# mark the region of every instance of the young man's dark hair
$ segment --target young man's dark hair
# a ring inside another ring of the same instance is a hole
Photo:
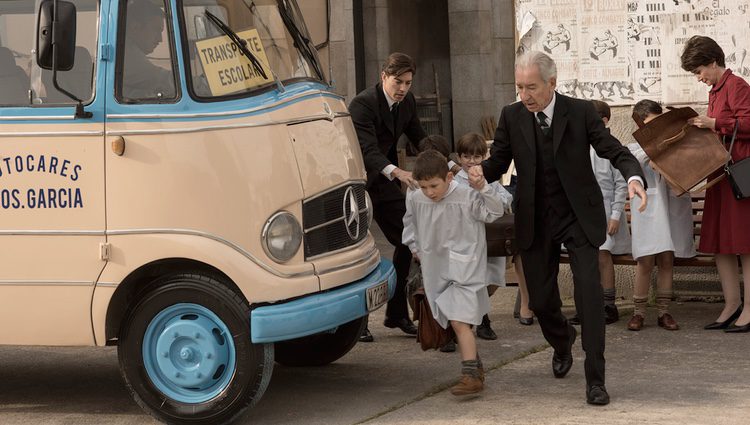
[[[435,150],[428,150],[419,154],[416,159],[413,171],[413,175],[414,179],[420,181],[429,180],[436,177],[444,180],[449,172],[446,157]]]
[[[647,99],[643,99],[636,103],[633,108],[633,114],[634,114],[641,118],[641,120],[645,120],[648,116],[653,114],[657,115],[662,114],[663,110],[660,104],[652,100]]]
[[[602,119],[606,118],[608,122],[611,118],[611,109],[607,103],[600,100],[591,100],[597,112]]]
[[[395,76],[397,77],[407,72],[411,72],[414,76],[416,73],[416,63],[411,57],[403,53],[395,52],[389,55],[382,67],[382,71],[387,76]]]
[[[450,149],[449,144],[446,138],[440,135],[428,135],[419,142],[419,149],[421,152],[429,150],[434,150],[438,152],[447,158],[450,154]]]
[[[708,66],[714,62],[721,67],[725,67],[725,56],[721,47],[711,38],[704,36],[695,35],[690,38],[686,44],[681,56],[681,67],[686,71],[693,73],[699,66]]]

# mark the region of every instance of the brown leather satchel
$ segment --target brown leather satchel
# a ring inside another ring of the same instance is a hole
[[[632,134],[649,157],[651,166],[665,178],[677,196],[690,191],[706,179],[709,175],[723,167],[729,159],[729,154],[714,131],[687,124],[687,120],[698,115],[691,107],[674,108],[647,123],[634,113],[633,118],[640,128]],[[713,185],[721,179],[723,175],[693,191],[700,192]]]
[[[442,328],[438,322],[434,319],[427,299],[423,287],[419,287],[412,295],[416,307],[414,311],[415,320],[418,320],[417,342],[419,343],[423,351],[430,349],[438,349],[452,340],[454,336],[453,330],[450,326],[446,329]]]
[[[517,255],[518,251],[515,235],[514,214],[506,214],[493,222],[485,224],[487,245],[487,257],[500,257]]]

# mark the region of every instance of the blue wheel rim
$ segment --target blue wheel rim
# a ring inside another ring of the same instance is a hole
[[[214,398],[227,388],[235,373],[236,353],[231,333],[225,323],[209,309],[197,304],[183,303],[168,307],[157,314],[147,326],[143,341],[142,352],[145,369],[151,381],[158,390],[168,397],[179,402],[192,404],[205,402]]]

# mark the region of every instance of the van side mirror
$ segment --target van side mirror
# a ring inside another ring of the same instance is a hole
[[[61,0],[43,0],[40,5],[37,27],[37,45],[36,60],[38,65],[43,69],[65,71],[71,70],[74,64],[76,36],[76,7],[72,2]],[[53,58],[56,53],[57,59]]]

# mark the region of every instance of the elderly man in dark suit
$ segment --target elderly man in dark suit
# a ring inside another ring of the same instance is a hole
[[[605,128],[591,102],[571,98],[555,92],[556,66],[553,60],[544,53],[532,51],[521,56],[516,60],[515,73],[516,87],[521,101],[504,107],[500,117],[489,159],[481,167],[488,181],[498,180],[514,158],[517,172],[517,190],[514,205],[517,235],[530,297],[530,307],[538,317],[543,334],[554,350],[552,365],[554,377],[563,378],[573,365],[571,350],[576,338],[576,331],[561,312],[561,303],[557,281],[561,244],[565,245],[570,255],[574,281],[574,295],[577,312],[581,322],[583,347],[585,354],[586,396],[588,404],[603,405],[610,403],[605,386],[605,328],[602,291],[598,267],[598,247],[605,241],[606,221],[602,195],[591,167],[589,150],[592,145],[598,155],[611,161],[627,180],[631,200],[637,194],[641,199],[640,209],[645,208],[646,200],[642,170],[636,159]]]
[[[367,189],[373,203],[374,219],[390,243],[395,247],[393,261],[397,276],[396,293],[388,303],[384,325],[390,328],[399,328],[407,334],[416,334],[416,328],[409,318],[405,291],[406,281],[411,260],[411,251],[401,242],[403,227],[403,217],[405,213],[405,199],[400,186],[401,181],[412,188],[418,187],[410,172],[399,168],[397,157],[397,141],[403,133],[415,147],[426,135],[418,119],[415,98],[409,91],[416,69],[415,61],[403,53],[391,53],[383,65],[380,82],[358,94],[351,102],[349,108],[358,137],[367,173]],[[359,341],[372,341],[372,334],[366,329]]]

